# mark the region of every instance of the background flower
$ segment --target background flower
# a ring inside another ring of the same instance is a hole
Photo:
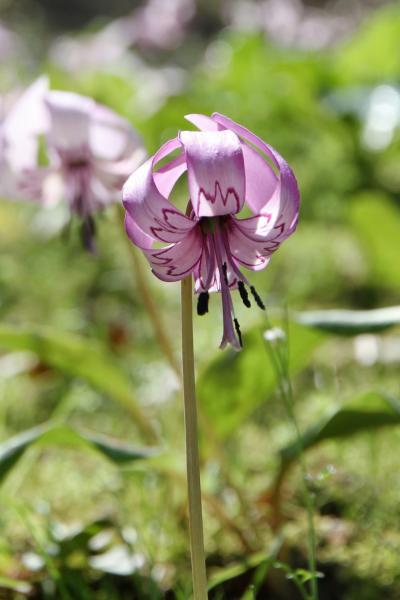
[[[21,185],[21,177],[24,171],[35,167],[38,159],[39,135],[43,133],[46,127],[47,118],[44,103],[44,98],[48,88],[48,82],[46,77],[40,77],[15,101],[9,96],[0,97],[0,194],[12,200],[23,197],[24,193]]]

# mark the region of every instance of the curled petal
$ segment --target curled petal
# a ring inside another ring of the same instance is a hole
[[[126,212],[125,222],[125,226],[127,234],[131,241],[142,250],[151,264],[154,274],[159,278],[165,281],[178,281],[197,269],[200,261],[202,250],[200,235],[197,231],[191,231],[179,242],[162,248],[154,249],[154,238],[143,232],[136,224],[130,215]]]
[[[230,131],[213,131],[195,132],[185,131],[180,133],[180,139],[185,149],[188,172],[189,187],[193,208],[197,217],[210,217],[239,212],[243,205],[245,196],[245,184],[244,161],[240,142],[236,134]]]
[[[62,150],[67,150],[77,148],[86,147],[89,142],[89,135],[91,114],[95,111],[95,103],[92,99],[70,92],[53,91],[46,94],[45,102],[49,110],[50,118],[49,141],[55,147]]]
[[[1,125],[2,151],[4,158],[8,164],[8,169],[12,176],[24,169],[35,167],[37,163],[38,143],[37,136],[45,132],[48,126],[48,118],[46,109],[43,101],[48,87],[48,81],[46,77],[40,77],[25,91],[12,107]]]
[[[178,281],[195,271],[200,260],[202,251],[202,247],[199,234],[196,230],[190,232],[179,242],[163,248],[144,251],[152,267],[154,274],[159,278],[165,281]]]
[[[231,254],[235,260],[244,266],[252,270],[261,270],[268,264],[270,255],[279,247],[280,243],[276,241],[277,232],[269,224],[268,216],[260,216],[255,217],[243,220],[231,219],[227,233],[228,242]],[[260,235],[262,231],[266,235]]]
[[[222,129],[217,122],[212,119],[212,118],[202,114],[190,114],[185,116],[185,119],[193,124],[201,131],[217,131]]]
[[[138,135],[127,121],[116,114],[108,108],[97,104],[95,104],[91,115],[89,131],[89,146],[94,156],[100,159],[114,161],[118,161],[128,158],[137,151],[138,148],[143,148],[142,143]]]
[[[279,170],[280,176],[280,194],[279,198],[280,206],[279,215],[277,219],[277,223],[283,223],[285,229],[286,237],[293,232],[297,224],[299,209],[300,197],[296,179],[293,172],[288,164],[278,152],[267,143],[244,127],[236,123],[227,117],[218,113],[213,113],[212,118],[219,124],[234,132],[246,141],[252,144],[269,157]]]
[[[184,154],[181,154],[156,171],[155,171],[153,175],[155,183],[158,189],[165,198],[168,198],[175,184],[179,178],[187,169],[186,162]]]
[[[127,211],[141,230],[154,239],[165,242],[179,242],[197,224],[187,217],[171,204],[160,192],[155,183],[153,173],[153,166],[154,158],[147,161],[133,173],[123,187],[123,202]]]
[[[137,246],[144,251],[149,250],[152,248],[154,242],[154,238],[148,235],[139,228],[136,224],[133,218],[126,211],[125,216],[125,229],[128,236],[133,243]]]
[[[251,147],[243,143],[242,150],[244,159],[246,183],[246,202],[254,213],[259,213],[267,208],[270,213],[279,209],[279,201],[280,183],[276,174],[266,160],[256,151]]]

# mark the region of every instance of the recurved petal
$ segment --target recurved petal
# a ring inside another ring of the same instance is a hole
[[[128,158],[139,149],[143,149],[143,145],[140,138],[131,125],[127,121],[116,114],[107,107],[95,104],[91,116],[89,132],[89,146],[94,156],[100,159],[114,161]]]
[[[251,147],[243,142],[242,149],[244,159],[246,183],[246,201],[253,212],[257,214],[264,210],[268,210],[269,213],[279,210],[279,198],[280,184],[279,179],[272,168],[264,157]]]
[[[152,248],[154,242],[154,238],[148,235],[139,228],[136,224],[134,220],[129,214],[130,213],[125,213],[125,229],[128,236],[133,243],[144,251],[149,250]]]
[[[288,164],[280,154],[270,145],[244,127],[238,124],[229,118],[218,113],[214,113],[212,117],[216,122],[230,130],[233,131],[245,141],[252,144],[262,152],[266,154],[278,168],[280,177],[279,214],[277,219],[277,223],[284,224],[286,235],[290,235],[294,230],[296,226],[299,212],[300,196],[296,179],[292,170]]]
[[[4,151],[11,171],[18,172],[25,168],[32,168],[36,166],[37,162],[37,149],[38,147],[37,136],[45,132],[48,126],[48,117],[46,108],[44,104],[44,99],[48,86],[48,81],[46,77],[40,77],[25,91],[12,107],[1,126],[1,135],[3,139]]]
[[[70,92],[56,91],[52,91],[46,94],[45,101],[49,111],[50,119],[49,142],[58,149],[67,150],[77,148],[86,147],[89,143],[90,120],[95,108],[95,103],[92,99]]]
[[[48,88],[48,79],[43,75],[30,85],[14,104],[2,124],[2,131],[5,138],[9,143],[15,138],[20,139],[24,138],[28,135],[37,135],[43,133],[48,125],[48,120],[44,103],[44,98]]]
[[[128,179],[123,188],[123,201],[125,208],[136,224],[143,232],[157,240],[165,242],[178,242],[197,224],[187,217],[169,202],[160,192],[155,183],[153,175],[153,157],[135,171]]]
[[[230,252],[234,259],[246,267],[253,270],[261,270],[268,264],[270,255],[279,247],[280,243],[276,241],[276,236],[277,232],[270,225],[268,215],[260,216],[242,220],[235,219],[230,221],[229,228],[227,233]]]
[[[201,257],[202,249],[201,238],[197,231],[193,230],[186,235],[181,241],[161,249],[145,250],[145,253],[152,267],[154,274],[163,281],[177,281],[182,279],[194,271],[195,271]]]
[[[227,214],[234,214],[240,211],[243,205],[245,197],[245,176],[243,155],[240,140],[234,132],[223,130],[225,131],[202,131],[198,132],[186,131],[180,133],[180,139],[185,149],[188,172],[188,177],[191,200],[195,214],[199,217],[209,217]]]
[[[216,123],[211,117],[201,114],[190,114],[185,116],[185,119],[195,125],[199,130],[204,131],[217,131],[223,128]]]

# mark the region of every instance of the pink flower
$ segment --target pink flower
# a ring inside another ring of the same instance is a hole
[[[71,212],[79,216],[83,223],[83,235],[85,244],[90,248],[94,231],[93,213],[118,200],[122,186],[128,175],[144,160],[145,152],[138,136],[129,123],[107,108],[98,104],[90,98],[69,92],[51,91],[45,95],[44,101],[47,117],[45,136],[48,166],[31,169],[26,173],[25,190],[33,199],[39,197],[45,204],[54,203],[63,200],[68,204]]]
[[[223,317],[223,335],[220,348],[230,344],[236,349],[240,349],[242,343],[239,325],[234,313],[231,291],[237,289],[245,305],[250,306],[249,288],[256,304],[261,308],[265,308],[261,298],[242,272],[243,267],[253,270],[263,269],[268,263],[272,254],[296,228],[299,209],[299,193],[295,176],[287,163],[276,150],[245,128],[224,116],[214,112],[211,118],[203,115],[190,115],[186,118],[198,127],[201,131],[182,131],[177,138],[167,142],[146,162],[130,176],[123,189],[123,200],[126,211],[126,230],[131,241],[143,250],[156,276],[165,281],[178,281],[193,273],[195,280],[195,290],[198,295],[198,315],[208,312],[209,291],[221,292]],[[177,179],[187,171],[190,198],[186,214],[179,211],[168,199]],[[244,219],[237,216],[246,204],[253,215]],[[179,151],[178,155],[159,167],[159,163],[174,151]]]
[[[1,97],[0,102],[0,194],[11,200],[23,198],[24,193],[20,186],[21,176],[26,169],[34,168],[37,163],[38,147],[38,136],[45,130],[46,116],[43,101],[48,88],[48,83],[46,77],[40,77],[20,95],[16,101],[12,101],[7,97]]]

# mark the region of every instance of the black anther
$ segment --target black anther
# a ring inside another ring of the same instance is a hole
[[[239,341],[240,347],[243,347],[243,344],[241,332],[238,320],[235,318],[233,319],[235,328]]]
[[[206,292],[201,292],[198,297],[197,308],[197,313],[200,317],[201,316],[205,314],[208,313],[209,294],[207,290]]]
[[[238,284],[238,288],[240,295],[241,298],[245,306],[249,308],[251,307],[251,302],[250,302],[247,290],[243,281],[239,281]]]
[[[257,292],[254,287],[255,286],[250,286],[250,290],[252,294],[257,305],[263,310],[265,310],[265,306],[262,300]]]

